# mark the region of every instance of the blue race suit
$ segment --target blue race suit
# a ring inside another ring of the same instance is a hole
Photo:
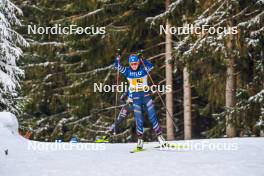
[[[144,66],[141,62],[138,69],[134,71],[129,67],[125,67],[120,64],[118,58],[116,58],[115,63],[115,68],[126,77],[129,82],[129,97],[133,99],[133,106],[134,114],[136,122],[136,128],[137,136],[142,137],[144,131],[143,124],[143,108],[144,106],[147,111],[148,115],[148,117],[156,134],[159,135],[161,134],[161,128],[157,119],[156,111],[155,110],[151,96],[150,97],[151,93],[149,91],[145,91],[145,87],[148,86],[147,80],[148,76],[148,72],[150,72],[153,68],[153,64],[146,60],[143,60]]]

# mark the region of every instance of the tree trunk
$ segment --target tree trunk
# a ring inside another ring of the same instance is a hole
[[[192,103],[191,88],[189,76],[189,72],[187,67],[184,67],[183,71],[184,83],[184,139],[187,140],[192,138],[192,107],[191,109]]]
[[[229,108],[233,108],[235,105],[235,95],[236,89],[234,68],[234,59],[232,58],[231,57],[228,61],[227,71],[226,86],[226,107]],[[230,122],[232,117],[229,114],[226,118],[226,133],[227,137],[235,137],[236,135],[236,130],[233,124]]]
[[[166,74],[166,85],[170,85],[172,89],[173,87],[173,77],[172,75],[173,71],[171,62],[172,56],[172,36],[170,32],[169,33],[169,29],[171,26],[168,20],[166,20],[166,39],[165,37],[166,42],[165,47],[165,54]],[[174,140],[175,138],[174,133],[173,116],[173,89],[170,90],[172,91],[167,91],[166,94],[166,106],[168,110],[168,112],[166,112],[166,118],[167,136],[167,140]],[[166,9],[167,9],[170,3],[170,0],[166,0]]]
[[[260,137],[264,137],[264,131],[263,127],[264,113],[264,106],[262,103],[261,112],[261,118],[259,118],[263,121],[262,122],[260,129]]]
[[[227,41],[227,47],[229,55],[229,57],[227,65],[226,85],[226,102],[225,104],[228,109],[234,107],[236,102],[235,100],[236,88],[235,68],[234,70],[235,63],[235,60],[231,53],[230,53],[232,49],[232,45],[233,35],[231,34],[229,34]],[[232,121],[232,117],[229,115],[227,115],[226,118],[226,133],[227,137],[235,137],[236,135],[236,130],[234,126],[231,121]],[[230,26],[232,26],[232,24],[230,20],[228,22],[229,27]]]

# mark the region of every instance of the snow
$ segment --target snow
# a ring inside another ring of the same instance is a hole
[[[29,44],[34,45],[42,46],[49,45],[53,45],[54,47],[59,46],[65,46],[65,43],[63,42],[52,41],[48,42],[42,42],[34,41]]]
[[[18,121],[15,115],[9,112],[0,112],[0,127],[1,125],[0,129],[2,128],[6,128],[8,130],[13,134],[18,134]]]
[[[264,89],[262,90],[253,96],[252,96],[247,100],[251,102],[262,103],[264,101]]]
[[[174,175],[189,176],[194,174],[198,176],[213,176],[232,175],[247,176],[264,175],[264,148],[264,138],[243,138],[221,139],[213,139],[182,141],[173,141],[189,147],[176,150],[171,150],[163,151],[152,147],[157,145],[157,142],[145,143],[146,151],[139,153],[132,154],[128,151],[135,147],[135,143],[119,144],[103,144],[81,143],[77,144],[65,143],[54,143],[30,141],[21,137],[16,133],[10,131],[17,129],[17,121],[13,114],[7,113],[0,113],[0,174],[2,176],[69,176],[73,175],[78,176],[86,176],[90,175],[97,176],[106,176],[110,175],[119,176],[127,175],[144,176]],[[216,150],[210,146],[224,146],[224,150]],[[64,146],[72,146],[72,150],[66,149],[62,150]],[[42,146],[37,150],[33,150],[33,145]],[[8,156],[3,152],[8,149]],[[205,146],[203,150],[201,144]]]
[[[159,20],[163,18],[171,13],[178,7],[179,7],[179,5],[185,1],[181,0],[176,0],[176,1],[172,3],[168,6],[168,10],[165,11],[165,12],[158,15],[154,17],[150,17],[146,18],[145,22],[146,21],[147,22],[151,22],[152,25],[154,25],[156,20]]]
[[[257,3],[258,4],[264,4],[264,0],[258,0]]]

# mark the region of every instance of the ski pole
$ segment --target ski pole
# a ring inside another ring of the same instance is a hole
[[[164,101],[163,100],[161,95],[159,91],[157,91],[159,97],[161,101],[163,106],[166,110],[166,111],[169,115],[169,116],[171,119],[175,128],[177,128],[173,118],[169,111],[168,110]],[[155,84],[150,74],[147,70],[147,68],[142,59],[142,57],[140,57],[141,62],[143,65],[151,81],[154,86]],[[141,49],[141,51],[137,53],[141,54],[138,56],[142,56],[143,52]]]
[[[116,88],[115,103],[115,123],[117,119],[117,106],[118,102],[117,104],[118,100],[118,92],[119,78],[119,73],[120,75],[119,71],[120,59],[121,52],[120,54],[121,50],[119,49],[117,49],[117,52],[116,57],[119,57],[118,61],[118,65],[116,79]],[[115,125],[114,132],[116,135],[116,127]]]

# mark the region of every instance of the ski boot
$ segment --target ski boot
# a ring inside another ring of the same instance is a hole
[[[158,137],[158,141],[160,145],[160,147],[165,148],[169,147],[169,143],[166,141],[162,135],[158,135],[157,139]]]
[[[96,136],[95,143],[109,143],[109,141],[108,136]]]
[[[136,148],[139,150],[143,150],[143,146],[144,142],[143,139],[138,139],[137,146]]]
[[[114,131],[109,129],[108,131],[107,129],[105,136],[96,136],[95,143],[109,143],[109,138],[113,135],[115,135]]]
[[[131,151],[130,152],[130,153],[134,153],[144,151],[143,146],[143,142],[144,144],[143,139],[138,139],[138,140],[137,144],[136,149],[135,149]]]

